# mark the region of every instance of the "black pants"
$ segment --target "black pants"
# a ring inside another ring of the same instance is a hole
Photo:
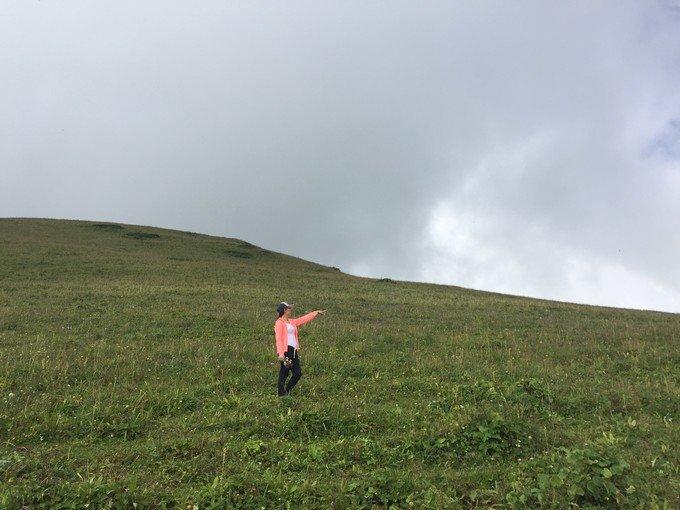
[[[280,361],[280,368],[278,382],[278,395],[281,396],[288,394],[298,382],[302,375],[300,364],[300,360],[296,349],[292,346],[288,346],[285,356],[292,360],[292,365],[290,368],[286,367],[284,363]],[[285,384],[288,376],[292,371],[292,375],[287,385]]]

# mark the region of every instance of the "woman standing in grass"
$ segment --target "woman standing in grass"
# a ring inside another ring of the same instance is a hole
[[[299,349],[299,342],[297,328],[302,325],[313,320],[319,315],[324,314],[326,310],[316,310],[297,318],[292,318],[292,311],[293,305],[282,301],[277,307],[278,318],[275,323],[274,327],[277,353],[280,364],[280,368],[278,380],[278,396],[288,395],[293,388],[302,376],[298,351]],[[292,375],[286,386],[286,379],[292,371]]]

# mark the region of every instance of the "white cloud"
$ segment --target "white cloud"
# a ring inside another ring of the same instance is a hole
[[[47,1],[10,3],[0,18],[0,178],[0,215],[92,218],[173,227],[240,237],[263,246],[368,275],[407,279],[421,278],[544,297],[564,297],[605,304],[624,302],[634,307],[676,309],[680,286],[680,193],[676,121],[680,118],[680,18],[673,2],[388,2],[200,2],[200,6],[174,1],[121,1],[105,5],[73,0],[67,4]],[[601,271],[599,278],[579,275]]]
[[[420,278],[425,281],[453,284],[479,289],[572,302],[630,308],[643,308],[671,311],[680,311],[680,294],[677,289],[638,273],[619,263],[612,263],[604,259],[594,259],[587,254],[583,255],[563,246],[552,244],[549,232],[535,226],[516,239],[512,251],[497,246],[490,237],[497,232],[498,219],[457,212],[450,204],[441,203],[434,209],[429,228],[430,242],[428,246],[430,263],[423,268]]]

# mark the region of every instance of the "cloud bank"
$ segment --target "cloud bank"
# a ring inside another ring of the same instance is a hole
[[[0,16],[0,178],[0,215],[84,218],[156,225],[231,236],[363,275],[436,282],[563,300],[680,312],[680,4],[676,2],[371,2],[103,2],[42,2],[11,2]]]

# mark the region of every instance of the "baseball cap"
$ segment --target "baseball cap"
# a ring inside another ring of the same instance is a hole
[[[286,310],[285,309],[293,308],[293,304],[290,304],[286,302],[282,302],[278,304],[277,309],[277,313],[281,314],[282,313]]]

